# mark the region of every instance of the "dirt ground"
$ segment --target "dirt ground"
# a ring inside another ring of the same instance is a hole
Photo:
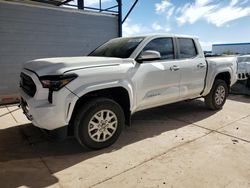
[[[59,142],[51,141],[37,128],[33,126],[26,119],[19,108],[14,105],[0,107],[0,188],[11,187],[96,187],[118,188],[123,187],[193,187],[226,187],[239,188],[250,187],[250,98],[238,95],[231,95],[227,101],[222,111],[209,111],[201,100],[177,103],[137,113],[133,116],[132,127],[126,127],[118,141],[110,147],[99,151],[86,151],[80,147],[76,141],[72,138]]]

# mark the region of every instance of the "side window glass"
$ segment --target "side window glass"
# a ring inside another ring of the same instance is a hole
[[[174,51],[173,42],[172,38],[156,38],[158,39],[154,39],[147,44],[142,51],[152,50],[157,51],[161,54],[161,59],[174,59]]]
[[[197,52],[193,39],[178,38],[177,41],[178,39],[179,49],[179,55],[180,57],[178,58],[191,58],[196,56],[197,54]]]

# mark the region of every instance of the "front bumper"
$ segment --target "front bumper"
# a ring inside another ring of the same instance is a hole
[[[48,89],[42,87],[38,77],[33,73],[27,70],[23,70],[24,73],[31,77],[35,84],[36,84],[37,90],[33,98],[25,93],[21,87],[19,91],[21,96],[21,106],[26,117],[36,126],[40,128],[48,130],[52,130],[60,128],[68,125],[70,118],[68,113],[74,109],[71,108],[75,105],[72,105],[72,101],[74,101],[75,95],[65,87],[58,91],[53,93],[53,101],[51,104],[48,100]]]
[[[36,103],[37,101],[31,99],[25,100],[28,98],[26,98],[24,93],[20,92],[22,97],[21,98],[21,106],[23,110],[23,112],[30,121],[36,126],[43,129],[52,130],[68,125],[68,122],[64,112],[64,108],[61,108],[44,101],[44,103]]]

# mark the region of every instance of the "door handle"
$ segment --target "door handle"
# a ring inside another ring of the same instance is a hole
[[[176,65],[172,65],[174,66],[170,67],[171,72],[172,71],[176,71],[180,69],[180,67]]]
[[[199,68],[202,68],[206,66],[204,65],[206,64],[200,63],[196,66]]]

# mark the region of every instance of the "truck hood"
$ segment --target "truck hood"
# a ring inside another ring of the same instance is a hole
[[[28,62],[24,64],[24,69],[26,69],[30,70],[34,72],[39,76],[50,75],[59,75],[72,70],[82,69],[106,66],[116,66],[120,65],[123,61],[122,59],[118,58],[100,57],[83,56],[79,57],[63,57],[53,58],[39,59]]]

